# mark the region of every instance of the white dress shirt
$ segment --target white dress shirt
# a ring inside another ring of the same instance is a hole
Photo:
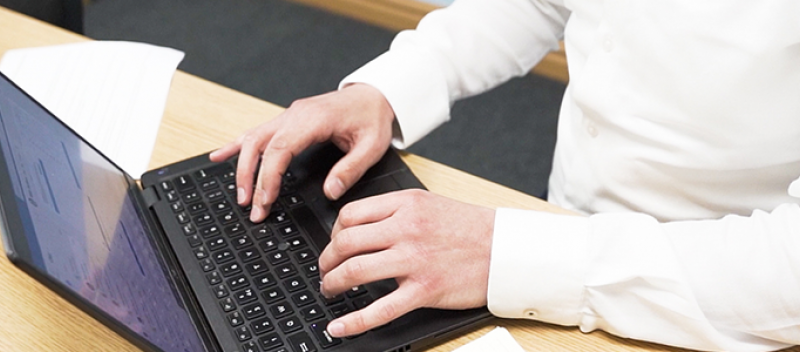
[[[499,317],[535,319],[556,324],[579,326],[583,332],[601,329],[616,335],[703,350],[760,351],[800,344],[800,178],[800,123],[800,0],[675,0],[653,1],[613,0],[457,0],[451,7],[428,14],[415,31],[400,32],[389,51],[344,79],[342,83],[365,82],[378,88],[393,106],[401,133],[393,141],[400,148],[410,145],[449,119],[449,108],[455,100],[486,91],[509,78],[525,74],[564,37],[570,77],[560,113],[557,142],[549,188],[551,202],[590,216],[578,217],[502,208],[496,212],[488,296],[489,309]]]

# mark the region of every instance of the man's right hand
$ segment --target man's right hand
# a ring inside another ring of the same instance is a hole
[[[352,84],[338,91],[296,101],[279,116],[247,132],[210,155],[212,161],[219,162],[239,154],[237,169],[237,202],[241,205],[252,204],[251,221],[260,222],[268,215],[271,204],[277,199],[282,178],[292,158],[313,144],[324,142],[329,140],[347,154],[333,166],[324,183],[324,192],[329,199],[338,199],[373,165],[383,156],[391,143],[394,112],[385,97],[374,87],[364,84]],[[261,164],[254,187],[253,177],[260,157]]]

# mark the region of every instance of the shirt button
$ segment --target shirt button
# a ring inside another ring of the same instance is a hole
[[[531,319],[536,318],[538,315],[538,311],[534,309],[528,309],[524,311],[524,316]]]
[[[588,134],[592,137],[597,137],[598,133],[598,132],[597,128],[593,125],[589,125],[587,128],[587,130]]]

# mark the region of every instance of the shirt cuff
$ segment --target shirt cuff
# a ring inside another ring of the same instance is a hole
[[[393,144],[396,148],[403,149],[408,147],[429,133],[440,125],[449,120],[450,104],[447,87],[442,73],[437,69],[437,65],[427,62],[423,55],[419,55],[397,51],[390,51],[383,54],[343,79],[340,84],[340,88],[352,83],[363,83],[371,85],[377,89],[385,96],[395,113],[395,120],[400,131],[395,131]]]
[[[578,325],[581,319],[581,311],[584,301],[584,284],[589,226],[588,218],[514,209],[497,209],[495,219],[488,289],[488,308],[496,316],[506,318],[528,318],[561,325]]]

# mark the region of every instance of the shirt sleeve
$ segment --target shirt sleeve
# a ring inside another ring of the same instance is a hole
[[[578,326],[585,332],[600,329],[619,336],[702,350],[751,351],[776,350],[800,343],[800,205],[785,203],[771,212],[755,211],[750,217],[730,216],[717,220],[658,223],[652,216],[636,213],[610,213],[582,217],[500,208],[496,215],[488,293],[489,310],[499,317],[535,319],[556,324]]]
[[[400,133],[395,135],[394,145],[400,149],[409,146],[449,119],[450,107],[455,100],[484,92],[513,77],[525,74],[550,51],[557,49],[569,12],[560,4],[542,0],[458,0],[448,7],[431,12],[419,24],[416,30],[402,31],[392,42],[390,50],[348,76],[341,82],[340,87],[356,82],[370,84],[382,92],[394,110]]]

